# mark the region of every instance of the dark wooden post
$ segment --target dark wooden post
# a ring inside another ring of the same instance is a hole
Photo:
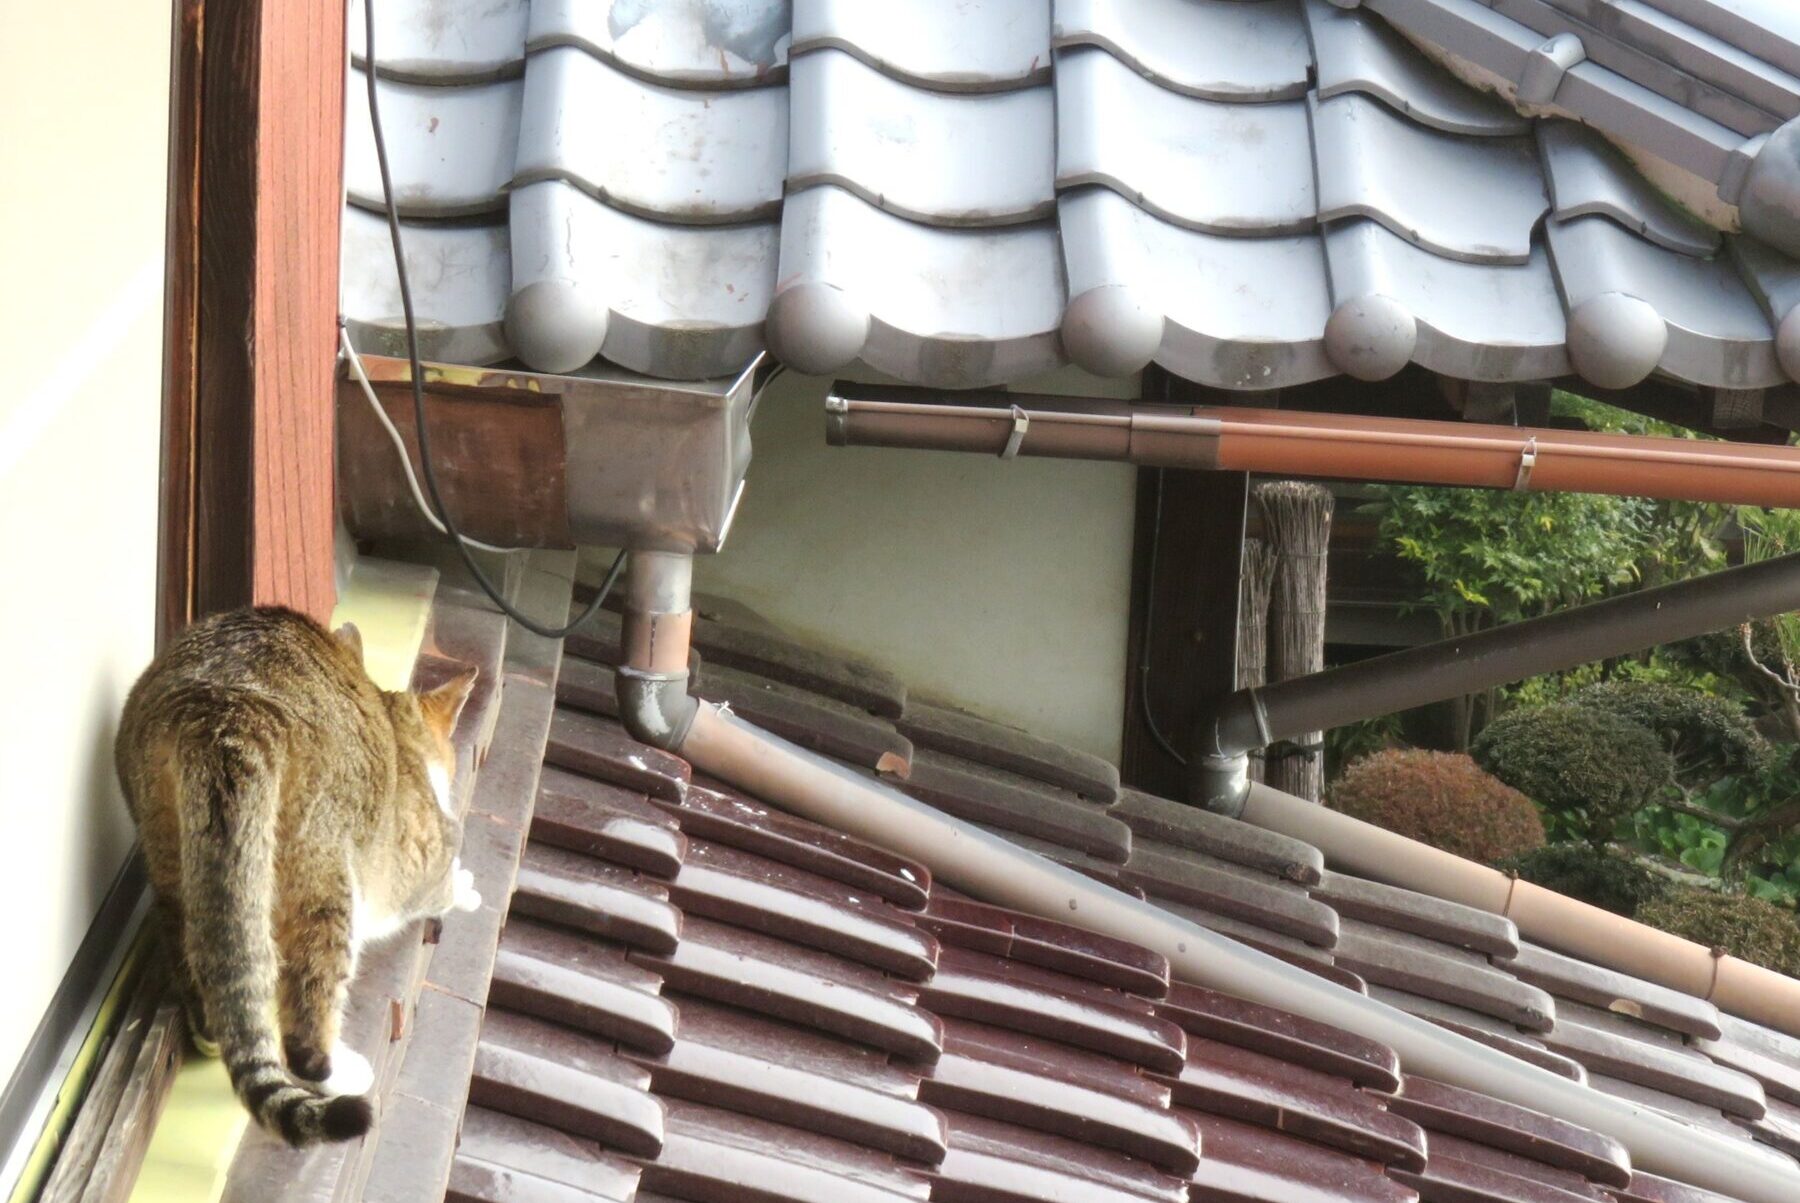
[[[333,428],[344,83],[344,6],[340,0],[185,0],[180,4],[178,63],[198,70],[177,80],[172,145],[162,611],[166,631],[206,612],[252,603],[284,603],[324,619],[334,604]]]
[[[1248,492],[1247,473],[1143,469],[1139,473],[1121,758],[1121,776],[1127,784],[1165,797],[1182,798],[1187,790],[1186,770],[1165,745],[1184,758],[1190,756],[1197,719],[1237,687],[1237,640],[1240,572]],[[1196,387],[1152,368],[1145,373],[1144,398],[1148,401],[1205,404],[1218,402]]]

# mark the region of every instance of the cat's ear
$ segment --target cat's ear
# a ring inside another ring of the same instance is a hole
[[[345,623],[333,632],[334,638],[352,652],[358,662],[362,663],[364,659],[362,638],[359,630],[354,624]]]
[[[478,669],[470,665],[449,680],[417,695],[421,711],[427,723],[447,739],[454,730],[458,719],[469,698],[478,675]]]

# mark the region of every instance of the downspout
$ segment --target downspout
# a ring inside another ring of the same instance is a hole
[[[947,884],[988,901],[1137,943],[1166,956],[1176,977],[1342,1027],[1393,1047],[1409,1070],[1540,1111],[1548,1110],[1620,1140],[1640,1168],[1756,1203],[1790,1203],[1800,1196],[1800,1169],[1773,1153],[1684,1124],[1570,1081],[1371,999],[1351,992],[1059,865],[749,725],[720,706],[672,696],[687,672],[685,643],[678,658],[671,641],[686,628],[688,566],[660,554],[632,562],[627,621],[664,635],[664,645],[630,634],[618,683],[622,717],[634,737],[679,754],[700,769],[794,813],[921,861]],[[655,692],[653,704],[639,694]]]
[[[1425,645],[1231,695],[1202,731],[1191,770],[1192,800],[1219,813],[1239,817],[1248,796],[1247,754],[1274,742],[1479,691],[1534,676],[1740,625],[1800,608],[1800,552],[1686,581],[1615,597],[1469,635]]]

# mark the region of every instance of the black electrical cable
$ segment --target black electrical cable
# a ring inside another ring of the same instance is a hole
[[[370,117],[386,215],[395,258],[405,331],[421,470],[431,503],[464,563],[484,593],[512,620],[544,638],[562,639],[589,621],[601,608],[625,564],[625,549],[620,549],[592,601],[580,615],[562,627],[552,627],[536,621],[509,603],[478,563],[442,499],[431,456],[414,311],[380,115],[376,69],[374,0],[364,0],[365,32],[365,71]]]

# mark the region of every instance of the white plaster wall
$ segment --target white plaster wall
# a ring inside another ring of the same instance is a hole
[[[0,0],[0,355],[8,383],[0,393],[0,544],[10,571],[0,576],[0,952],[6,975],[0,995],[0,1086],[7,1081],[132,843],[111,768],[111,736],[124,693],[152,654],[156,566],[170,5],[123,0],[72,4]]]
[[[920,694],[944,699],[1116,760],[1121,722],[1134,498],[1134,469],[1125,465],[1037,459],[1010,461],[959,453],[827,446],[824,435],[824,380],[789,375],[774,382],[755,419],[753,460],[744,497],[724,552],[697,561],[696,589],[732,596],[814,643],[861,655],[895,672]],[[1093,391],[1095,382],[1066,375],[1030,386],[1045,391]]]

